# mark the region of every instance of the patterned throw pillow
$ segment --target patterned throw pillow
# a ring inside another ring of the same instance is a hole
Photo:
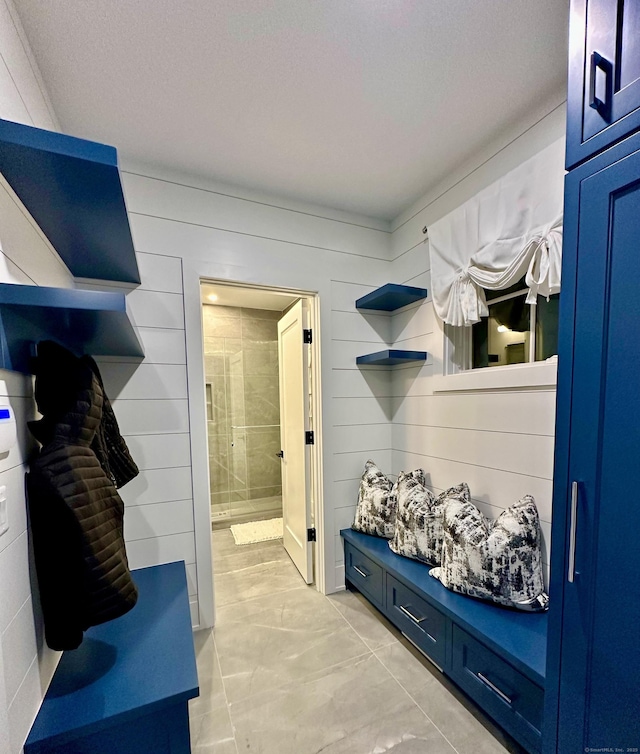
[[[397,480],[394,485],[382,472],[373,461],[369,460],[366,464],[360,484],[355,519],[352,525],[354,530],[388,539],[394,535],[397,509]],[[408,475],[420,474],[424,482],[424,472],[418,470]]]
[[[352,528],[363,533],[389,538],[392,525],[395,520],[395,496],[391,495],[393,485],[391,481],[377,466],[373,461],[369,460],[365,463],[365,468],[360,482],[356,512]]]
[[[538,513],[533,497],[527,495],[502,513],[495,521],[488,519],[471,503],[456,499],[449,500],[443,508],[444,537],[443,560],[440,568],[431,569],[430,574],[441,581],[444,586],[456,592],[493,601],[500,604],[528,611],[547,610],[549,598],[544,591],[541,551],[541,537]]]
[[[393,538],[388,544],[395,554],[438,565],[441,561],[444,533],[442,519],[444,503],[451,497],[464,501],[470,501],[470,491],[466,483],[462,483],[443,492],[437,497],[425,487],[424,471],[421,478],[401,473],[397,480],[398,494],[396,525]]]

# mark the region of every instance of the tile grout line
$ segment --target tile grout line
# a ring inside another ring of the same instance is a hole
[[[393,673],[384,663],[377,654],[378,650],[386,648],[394,642],[388,642],[390,643],[374,649],[370,648],[371,653],[390,676],[413,702],[445,740],[453,750],[459,754],[458,750],[454,746],[417,701]],[[336,605],[333,605],[336,610],[343,618],[365,645],[369,646],[366,641],[358,632],[346,617],[338,609]]]
[[[304,685],[309,679],[320,674],[332,673],[334,670],[353,662],[362,660],[364,658],[374,654],[365,644],[365,652],[329,665],[325,667],[314,670],[301,677],[294,680],[290,680],[275,686],[263,689],[257,692],[248,695],[230,704],[243,703],[258,696],[273,692],[280,691],[291,688],[298,685]]]
[[[304,683],[306,679],[318,673],[323,672],[330,671],[348,662],[351,662],[373,654],[373,652],[367,644],[349,622],[337,609],[329,599],[327,595],[321,595],[325,601],[329,602],[344,621],[348,627],[352,629],[357,637],[363,644],[365,651],[351,658],[335,663],[329,665],[324,668],[313,671],[306,675],[294,681],[288,681],[271,689],[265,689],[256,693],[243,698],[243,701],[257,695],[270,691],[288,687],[298,683]],[[217,646],[215,643],[215,634],[213,634],[216,654],[221,673],[223,688],[225,695],[225,699],[227,699],[226,688],[218,653]],[[269,594],[257,597],[231,604],[235,605],[273,595]],[[294,588],[274,593],[276,595],[281,595],[287,592],[297,591],[303,587],[294,587]],[[234,731],[234,739],[235,737],[235,728],[229,707],[229,713]],[[305,587],[308,585],[304,584],[301,586]]]
[[[231,710],[225,683],[217,647],[213,628],[211,633],[212,637],[214,650],[217,663],[220,674],[227,712],[233,735],[234,745],[236,750],[236,754],[239,754],[239,750],[236,733],[236,728],[231,715]]]
[[[354,632],[358,638],[362,641],[372,654],[375,654],[375,649],[369,646],[367,641],[357,630],[344,614],[340,612],[340,611],[330,598],[329,600],[329,595],[324,595],[327,600],[331,603],[334,608]],[[390,643],[378,647],[378,649],[387,647],[391,645],[393,641],[388,642]],[[341,592],[336,592],[335,594],[343,593],[347,593],[348,591],[345,586],[345,590]],[[399,641],[395,638],[394,641]]]
[[[412,695],[409,690],[405,687],[392,671],[388,668],[378,655],[376,651],[372,651],[375,657],[407,695],[412,700],[452,749],[455,753],[460,754],[459,750],[451,742],[435,722],[427,713],[417,700]],[[445,688],[444,690],[449,693]]]
[[[211,635],[213,643],[213,647],[218,668],[224,696],[227,713],[231,727],[233,736],[234,746],[237,754],[239,754],[239,747],[238,745],[236,728],[231,713],[231,707],[229,700],[224,677],[222,673],[222,666],[220,660],[215,634],[215,625],[211,630]],[[215,579],[214,581],[214,595],[215,593]],[[213,544],[213,534],[212,536],[212,546]]]
[[[220,609],[224,609],[251,602],[259,599],[263,599],[267,597],[279,596],[289,592],[300,590],[308,585],[304,584],[301,586],[288,588],[280,591],[271,592],[242,600],[239,600],[219,606]],[[281,561],[272,561],[276,563]]]
[[[259,693],[263,693],[280,689],[293,688],[297,685],[302,686],[312,677],[318,673],[330,673],[347,663],[358,661],[373,655],[381,666],[402,690],[405,694],[420,711],[442,738],[456,754],[460,754],[459,750],[451,742],[440,728],[427,713],[422,706],[389,668],[385,664],[378,655],[378,651],[385,649],[392,645],[398,638],[391,641],[374,649],[368,643],[347,617],[340,611],[335,603],[330,599],[330,595],[323,595],[325,600],[330,603],[343,621],[354,633],[362,643],[366,651],[353,657],[312,672],[301,678],[281,684],[272,689],[266,689]],[[228,700],[225,682],[221,672],[222,681],[226,704],[234,735],[234,741],[238,754],[240,752],[236,729],[231,711],[231,705]],[[214,646],[218,663],[221,668],[217,646],[214,634]],[[297,587],[286,591],[297,591]]]
[[[385,649],[390,646],[394,642],[390,642],[375,649],[370,649],[371,653],[409,698],[416,706],[433,726],[454,751],[460,754],[456,748],[424,710],[417,700],[413,698],[409,690],[404,687],[400,681],[382,661],[378,656],[377,652],[381,649]],[[358,632],[346,616],[341,613],[335,605],[333,605],[334,609],[338,612],[359,638],[367,647],[369,646],[366,641]]]

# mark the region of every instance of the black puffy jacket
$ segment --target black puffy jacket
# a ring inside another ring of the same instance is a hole
[[[26,477],[34,551],[47,643],[54,650],[74,649],[81,643],[84,630],[122,615],[136,605],[137,591],[129,570],[123,534],[124,505],[111,479],[101,465],[92,447],[101,424],[104,396],[102,387],[91,366],[53,343],[42,343],[39,348],[36,364],[36,398],[44,419],[30,424],[33,433],[43,446]],[[57,399],[42,383],[53,371],[56,375]]]

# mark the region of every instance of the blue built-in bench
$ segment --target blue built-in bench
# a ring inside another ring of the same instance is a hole
[[[199,694],[184,562],[178,562],[132,571],[139,591],[138,603],[129,613],[113,621],[89,629],[79,649],[64,652],[24,747],[25,754],[190,754],[188,700]]]
[[[544,693],[547,628],[547,614],[522,613],[451,592],[428,574],[429,566],[397,555],[390,550],[387,540],[346,529],[341,532],[345,551],[345,575],[347,584],[356,588],[425,654],[437,667],[454,681],[490,716],[530,752],[540,752]]]

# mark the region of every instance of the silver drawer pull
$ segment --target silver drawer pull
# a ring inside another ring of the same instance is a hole
[[[367,578],[370,574],[367,573],[362,570],[358,567],[357,566],[353,566],[354,570],[364,578]]]
[[[414,622],[417,624],[423,623],[422,622],[427,619],[424,617],[419,618],[407,609],[402,605],[398,605],[399,609]]]
[[[513,704],[512,703],[512,699],[503,692],[481,673],[477,672],[476,674],[479,679],[509,705]]]

